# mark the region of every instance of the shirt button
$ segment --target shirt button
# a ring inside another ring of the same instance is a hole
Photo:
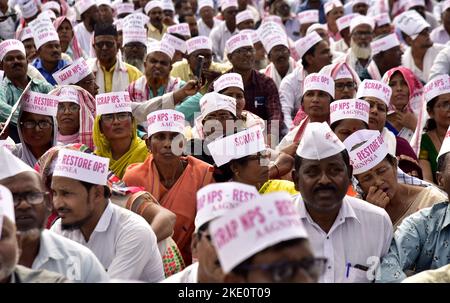
[[[328,265],[328,269],[331,269],[333,267],[329,266]]]
[[[327,240],[329,240],[329,236],[327,236]]]

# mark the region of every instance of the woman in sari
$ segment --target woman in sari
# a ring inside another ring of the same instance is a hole
[[[194,222],[196,213],[196,194],[199,189],[213,182],[213,167],[206,163],[191,156],[182,156],[185,143],[184,133],[185,121],[183,113],[173,110],[160,110],[150,113],[147,118],[148,128],[148,134],[147,145],[150,152],[144,162],[130,165],[125,172],[123,179],[127,186],[137,186],[142,187],[154,196],[161,205],[176,214],[176,220],[173,238],[177,244],[187,265],[192,264],[192,258],[190,245],[195,226]]]
[[[58,34],[60,42],[62,52],[67,54],[73,61],[81,57],[86,58],[86,56],[83,51],[79,44],[77,39],[74,33],[72,24],[69,19],[65,16],[61,16],[56,19],[53,24]]]

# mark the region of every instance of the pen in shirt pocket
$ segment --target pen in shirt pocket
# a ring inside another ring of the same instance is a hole
[[[350,262],[347,262],[346,269],[346,278],[350,277],[349,276],[350,268],[352,267],[356,269],[358,269],[364,271],[368,271],[369,267],[363,265],[357,264],[356,264],[352,266]]]

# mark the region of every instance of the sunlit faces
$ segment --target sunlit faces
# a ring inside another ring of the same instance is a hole
[[[27,112],[23,112],[21,116],[19,121],[19,125],[22,136],[24,143],[31,147],[51,147],[53,138],[53,121],[51,117]]]
[[[310,118],[312,122],[324,122],[328,120],[330,113],[330,104],[332,100],[330,95],[324,91],[320,90],[310,90],[305,92],[302,99],[302,106],[304,111]]]
[[[171,132],[164,131],[153,134],[147,141],[147,146],[149,150],[153,155],[153,159],[160,161],[170,161],[181,156],[185,146],[185,139],[183,135],[176,132]]]
[[[382,132],[386,122],[387,116],[387,105],[381,100],[377,98],[373,97],[364,97],[363,99],[367,101],[368,102],[370,106],[369,119],[369,129],[372,130],[377,130],[381,132]]]
[[[7,53],[4,57],[2,62],[4,71],[9,80],[14,79],[25,77],[27,73],[27,60],[24,54],[18,50],[14,50]]]
[[[409,102],[409,94],[410,94],[408,85],[403,75],[399,72],[395,72],[391,77],[389,81],[389,85],[392,90],[392,95],[390,100],[390,104],[392,104],[398,110],[403,110]]]

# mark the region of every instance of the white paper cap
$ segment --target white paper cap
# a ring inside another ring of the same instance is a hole
[[[256,125],[243,131],[216,140],[208,144],[208,148],[214,160],[215,164],[219,167],[229,162],[234,159],[239,159],[249,155],[251,155],[266,149],[263,132],[260,126]]]
[[[28,91],[24,96],[22,101],[21,110],[32,113],[49,116],[56,117],[57,113],[58,102],[60,97],[52,95],[39,93],[31,91]]]
[[[386,36],[376,40],[372,41],[370,45],[371,47],[372,52],[372,56],[373,56],[381,52],[386,51],[390,49],[401,45],[395,33],[393,33]]]
[[[355,119],[360,120],[368,124],[369,117],[370,107],[369,103],[363,100],[355,99],[344,99],[335,101],[330,104],[330,124],[331,126],[334,122],[346,119]]]
[[[133,26],[133,27],[130,26],[128,27],[123,28],[123,35],[122,46],[124,46],[129,43],[136,42],[138,42],[146,46],[147,46],[147,40],[148,42],[147,36],[147,32],[145,28],[141,27],[137,27]]]
[[[113,23],[113,24],[116,28],[116,29],[118,32],[123,31],[123,20],[125,19],[116,19]]]
[[[354,79],[354,77],[347,64],[342,64],[337,71],[337,72],[333,78],[334,80],[347,79]]]
[[[33,39],[33,36],[31,28],[27,26],[23,29],[20,37],[20,41],[22,41],[22,42],[28,39]]]
[[[249,20],[253,20],[254,22],[254,18],[252,12],[249,10],[245,10],[240,12],[236,15],[236,25],[241,24],[239,23]]]
[[[52,10],[44,10],[46,11],[42,11],[37,17],[37,19],[46,19],[55,20],[57,18],[55,12]]]
[[[0,43],[0,62],[2,61],[5,56],[8,52],[16,50],[21,52],[26,57],[26,53],[25,48],[22,42],[18,40],[14,39],[7,39],[9,40],[5,40]]]
[[[250,200],[252,200],[260,196],[255,187],[247,184],[236,182],[226,182],[224,183],[216,183],[207,185],[199,190],[197,193],[197,211],[195,219],[195,233],[197,233],[200,227],[206,223],[221,216],[241,204]]]
[[[200,0],[196,1],[198,2],[198,12],[200,12],[200,10],[204,7],[209,7],[214,8],[214,4],[212,0]]]
[[[3,146],[4,147],[0,147],[0,168],[1,166],[0,175],[0,180],[2,180],[19,174],[23,172],[36,172],[32,168],[20,159],[14,155],[12,153],[10,150]]]
[[[371,169],[380,163],[385,158],[388,153],[388,147],[384,140],[384,136],[377,130],[361,130],[354,133],[345,140],[344,142],[350,157],[350,163],[353,167],[353,174],[356,175],[363,173]],[[363,142],[365,143],[355,148],[353,148]]]
[[[450,125],[449,127],[446,134],[437,158],[436,161],[439,161],[439,158],[449,152],[450,152]]]
[[[371,30],[373,30],[375,26],[373,18],[368,16],[358,15],[360,16],[356,16],[351,20],[350,25],[350,33],[354,32],[353,31],[357,26],[365,24],[365,25],[369,25],[371,28]]]
[[[344,145],[334,133],[326,122],[321,123],[315,122],[311,122],[306,126],[303,137],[298,146],[296,153],[299,157],[312,160],[319,160],[327,158],[335,155],[341,152],[345,149]]]
[[[241,34],[246,34],[251,36],[252,42],[254,44],[261,41],[261,40],[259,36],[258,31],[250,29],[245,29],[240,31]]]
[[[200,100],[199,104],[201,113],[200,118],[199,116],[201,122],[209,114],[216,111],[221,110],[226,110],[230,112],[236,117],[236,102],[235,98],[228,96],[215,92],[211,92],[205,94]]]
[[[163,3],[161,1],[157,0],[153,0],[149,2],[146,5],[144,10],[146,15],[148,15],[151,10],[158,7],[159,8],[162,10],[163,8]]]
[[[319,10],[315,9],[309,9],[311,10],[306,10],[297,14],[297,17],[299,21],[301,24],[318,23],[319,21]]]
[[[61,8],[58,2],[54,1],[48,1],[41,6],[41,10],[43,11],[48,10],[54,10],[58,12],[59,13],[61,13]]]
[[[30,18],[34,16],[39,12],[37,4],[34,0],[30,0],[28,1],[24,1],[19,4],[20,9],[22,13],[22,17],[26,19]]]
[[[308,235],[302,222],[299,211],[287,193],[277,192],[264,195],[240,205],[210,223],[209,229],[212,240],[217,252],[218,257],[224,273],[229,273],[239,264],[262,251],[281,242],[296,239],[307,239]]]
[[[434,98],[440,95],[450,93],[450,76],[447,74],[442,74],[444,75],[439,75],[435,77],[427,83],[424,87],[424,91],[425,99],[427,103],[431,101]]]
[[[440,2],[442,7],[442,10],[440,11],[444,12],[448,9],[450,8],[450,0],[448,0]]]
[[[225,73],[217,79],[215,80],[213,85],[214,87],[214,91],[218,93],[223,90],[230,87],[237,87],[244,91],[244,87],[242,77],[240,74],[236,73]]]
[[[239,33],[229,38],[226,42],[226,49],[228,54],[231,54],[238,49],[244,47],[253,47],[253,43],[251,37],[248,35]]]
[[[419,33],[430,26],[428,22],[418,13],[414,10],[409,10],[396,17],[394,21],[395,26],[403,32],[414,40],[416,39]]]
[[[183,40],[179,38],[169,34],[164,34],[161,40],[161,42],[163,42],[167,43],[173,47],[174,49],[179,51],[184,54],[186,51],[187,50],[186,41]]]
[[[363,4],[370,5],[370,0],[353,0],[352,3],[352,7],[357,4]]]
[[[97,0],[96,3],[96,4],[98,7],[102,5],[105,5],[111,7],[109,8],[113,8],[113,4],[112,4],[111,0]],[[118,4],[121,3],[123,3],[119,0]]]
[[[110,159],[74,150],[65,149],[61,149],[58,154],[53,174],[53,177],[59,176],[100,185],[107,185],[107,180],[109,169],[109,163]]]
[[[204,49],[211,50],[212,50],[212,45],[211,40],[207,37],[203,36],[199,36],[190,39],[186,41],[187,53],[188,55],[198,50]]]
[[[222,12],[226,10],[227,8],[234,7],[238,8],[238,4],[237,0],[221,0],[220,3],[221,10]]]
[[[361,14],[354,13],[350,13],[352,14],[348,14],[341,17],[336,20],[336,24],[339,32],[349,27],[350,27],[351,20],[360,15]]]
[[[114,7],[116,11],[116,15],[118,16],[122,14],[127,14],[125,13],[132,14],[134,11],[134,4],[132,3],[117,3]]]
[[[306,30],[306,35],[309,35],[311,33],[316,32],[316,30],[320,30],[318,29],[325,31],[327,33],[328,33],[328,29],[326,24],[315,23],[308,27],[307,32]]]
[[[148,133],[148,137],[149,137],[156,133],[161,132],[173,132],[177,133],[184,134],[185,122],[185,118],[184,114],[175,110],[168,109],[162,110],[155,111],[147,115]]]
[[[307,91],[314,90],[319,90],[327,92],[333,98],[334,98],[335,90],[335,86],[333,78],[327,75],[323,74],[316,73],[312,73],[307,76],[304,80],[303,85],[303,93],[304,95]]]
[[[80,57],[80,58],[76,60],[68,66],[52,74],[53,77],[58,84],[58,85],[62,85],[75,84],[85,78],[92,73],[92,72],[84,58]]]
[[[149,43],[147,49],[147,54],[148,54],[155,52],[161,52],[169,56],[169,57],[171,61],[173,57],[175,52],[175,50],[166,40],[164,41],[160,41],[162,42],[157,41]]]
[[[368,80],[366,79],[360,84],[357,91],[356,98],[360,99],[366,97],[374,97],[379,99],[384,102],[388,107],[389,105],[392,93],[392,89],[385,83],[381,81],[375,80]]]
[[[390,17],[388,13],[381,13],[381,14],[374,16],[374,18],[376,25],[377,26],[379,27],[384,25],[392,23]]]
[[[282,26],[284,26],[283,21],[282,23],[282,18],[276,15],[269,15],[263,18],[261,25],[267,22],[274,22]]]
[[[295,43],[295,48],[300,58],[302,58],[305,53],[312,47],[318,43],[323,40],[319,34],[317,32],[313,31],[305,36],[305,37],[298,39]]]
[[[96,115],[100,116],[100,115],[116,113],[123,112],[132,112],[131,107],[131,102],[128,91],[116,91],[118,92],[113,92],[101,94],[96,95]]]
[[[172,0],[165,0],[161,1],[163,2],[163,10],[167,10],[175,12],[175,8],[173,3]]]
[[[8,137],[4,140],[0,140],[0,148],[6,148],[10,151],[12,152],[13,151],[16,149],[16,143],[9,137]]]
[[[338,0],[328,0],[324,5],[324,11],[326,16],[331,10],[332,10],[337,7],[343,7],[343,4]]]
[[[150,18],[146,15],[142,13],[135,13],[128,15],[122,19],[117,19],[122,21],[122,26],[126,28],[129,27],[135,27],[135,26],[144,28],[144,26],[148,23]]]
[[[278,45],[282,45],[289,48],[288,39],[287,35],[284,28],[277,23],[273,22],[266,22],[260,26],[258,30],[258,34],[263,45],[267,53],[269,54],[272,48]]]
[[[59,37],[50,19],[42,18],[44,19],[36,19],[29,23],[30,28],[32,29],[33,37],[35,44],[37,50],[43,45],[51,41],[59,41]]]
[[[423,0],[404,0],[402,1],[401,2],[402,7],[403,6],[405,11],[409,10],[414,7],[418,6],[425,7],[425,1]]]
[[[176,24],[168,27],[167,29],[167,33],[172,33],[179,34],[183,36],[186,36],[191,37],[191,33],[190,31],[189,24],[187,23],[179,23],[181,24]]]
[[[1,239],[2,231],[2,227],[4,219],[4,216],[8,218],[13,223],[15,223],[15,215],[13,197],[11,191],[6,187],[2,185],[0,185],[0,237]]]
[[[79,104],[79,100],[78,90],[72,86],[63,86],[58,92],[59,102],[69,102]]]
[[[95,0],[77,0],[75,4],[75,7],[78,12],[80,16],[91,7],[95,5],[97,5],[96,4]]]

